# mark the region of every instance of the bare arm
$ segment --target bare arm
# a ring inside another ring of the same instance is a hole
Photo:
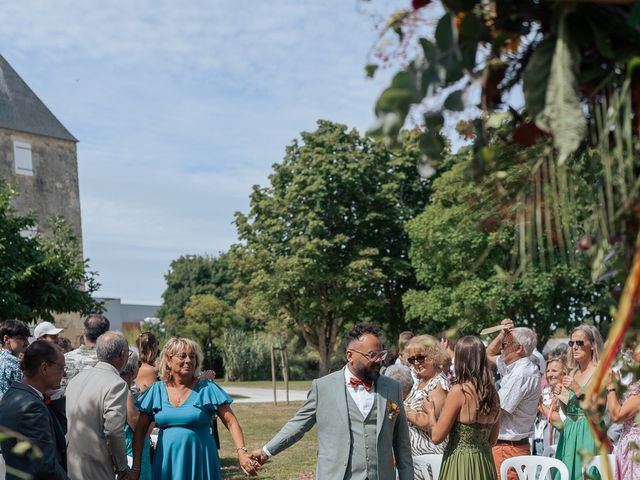
[[[135,480],[140,473],[142,452],[144,445],[144,443],[148,428],[151,424],[152,420],[151,416],[145,413],[141,412],[139,414],[138,420],[134,428],[133,455],[133,460],[132,469],[130,473]]]
[[[439,444],[443,442],[451,430],[455,422],[458,417],[464,401],[464,395],[459,385],[455,385],[447,395],[445,404],[438,419],[435,418],[435,406],[433,401],[425,399],[422,406],[429,417],[429,425],[431,432],[431,439],[435,444]]]
[[[494,339],[489,345],[486,350],[488,360],[491,364],[496,365],[497,360],[500,355],[502,347],[501,344],[503,339],[506,332],[514,327],[513,321],[510,319],[505,319],[500,323],[508,328],[501,331]]]
[[[499,433],[500,421],[500,417],[498,416],[492,428],[490,433],[489,440],[491,446],[495,446],[496,443],[498,438]]]
[[[607,408],[614,423],[621,423],[635,416],[640,410],[640,393],[629,397],[625,402],[621,404],[617,396],[616,391],[607,387],[608,391],[607,396]]]
[[[152,366],[143,363],[140,369],[136,378],[136,384],[140,389],[141,391],[145,391],[147,389],[157,381],[157,370]]]
[[[430,430],[429,417],[424,411],[417,411],[410,408],[405,408],[407,420],[422,430]],[[434,405],[434,412],[436,420],[438,419],[447,398],[447,393],[439,383],[436,388],[428,394]]]
[[[135,405],[133,397],[129,391],[127,402],[127,422],[130,427],[135,430],[139,417],[140,413]]]
[[[244,437],[242,429],[237,418],[229,405],[223,404],[218,407],[218,415],[224,425],[230,433],[232,438],[232,441],[237,452],[241,469],[243,470],[245,474],[255,476],[257,475],[256,467],[248,452],[244,450],[245,446]]]

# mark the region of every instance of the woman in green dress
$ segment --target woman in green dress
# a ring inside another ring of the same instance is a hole
[[[455,366],[456,382],[450,390],[439,418],[435,419],[435,410],[433,402],[428,396],[423,403],[432,440],[436,444],[442,442],[448,435],[449,440],[444,452],[439,479],[444,480],[470,479],[479,480],[498,480],[491,447],[495,444],[499,429],[499,419],[500,409],[499,398],[488,363],[484,344],[475,336],[465,336],[458,341],[455,348]]]
[[[561,460],[568,467],[570,480],[582,480],[582,460],[580,450],[597,453],[595,442],[580,403],[584,398],[586,387],[596,369],[603,347],[603,341],[599,332],[595,327],[588,325],[579,325],[571,334],[571,338],[569,342],[568,363],[569,374],[564,376],[561,385],[557,385],[555,393],[566,415],[556,451],[556,458]],[[559,479],[559,473],[555,474],[554,479]]]

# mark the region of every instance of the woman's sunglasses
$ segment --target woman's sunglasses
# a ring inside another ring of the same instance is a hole
[[[575,340],[577,341],[570,340],[568,343],[569,347],[573,347],[574,345],[574,344],[579,347],[583,347],[585,345],[585,341],[583,340]]]
[[[412,364],[416,362],[421,363],[426,359],[426,356],[424,355],[415,355],[417,356],[413,356],[409,357],[406,359],[409,364]]]

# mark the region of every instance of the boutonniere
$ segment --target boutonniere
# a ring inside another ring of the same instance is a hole
[[[387,405],[389,411],[388,416],[389,420],[392,420],[399,415],[399,408],[398,406],[395,402],[389,401]]]

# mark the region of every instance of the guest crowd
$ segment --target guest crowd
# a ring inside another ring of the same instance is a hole
[[[203,353],[198,343],[186,338],[172,338],[161,347],[152,333],[143,332],[131,346],[120,332],[110,331],[109,320],[96,313],[85,318],[82,345],[74,350],[60,335],[63,330],[46,321],[37,325],[33,333],[18,319],[0,323],[0,427],[4,433],[0,446],[8,480],[23,478],[62,480],[165,479],[209,480],[221,478],[216,419],[229,431],[243,473],[257,476],[262,464],[303,437],[312,426],[318,426],[318,479],[431,480],[412,459],[427,454],[442,454],[439,479],[498,479],[503,461],[521,455],[554,456],[566,465],[571,480],[583,479],[583,454],[598,454],[582,405],[586,388],[596,370],[604,346],[597,328],[583,324],[571,332],[569,340],[541,355],[535,331],[503,320],[500,331],[487,346],[478,337],[444,338],[402,332],[397,349],[384,350],[377,327],[359,324],[345,336],[346,367],[314,382],[303,408],[265,445],[250,451],[246,446],[243,431],[231,407],[232,398],[213,381],[215,373],[202,370]],[[640,427],[635,419],[640,412],[640,380],[633,374],[619,375],[640,365],[640,345],[622,355],[618,366],[609,374],[606,390],[606,413],[612,426],[608,431],[619,479],[640,480]],[[508,480],[519,478],[514,469],[510,469]]]

